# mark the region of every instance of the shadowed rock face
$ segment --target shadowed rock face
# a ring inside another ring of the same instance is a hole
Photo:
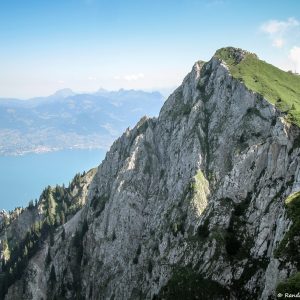
[[[284,199],[293,192],[300,190],[299,157],[300,152],[294,142],[300,133],[298,128],[285,122],[282,113],[259,95],[248,90],[242,82],[232,78],[225,64],[214,56],[208,63],[197,62],[182,83],[166,101],[157,119],[142,118],[132,130],[128,130],[113,144],[89,186],[86,205],[70,220],[65,224],[66,238],[61,237],[62,227],[57,229],[53,246],[45,245],[30,262],[22,278],[9,289],[6,299],[42,299],[51,298],[75,299],[80,296],[84,299],[134,299],[171,298],[178,284],[182,292],[186,287],[186,298],[195,299],[197,288],[205,290],[207,299],[267,299],[274,296],[276,285],[296,270],[296,265],[286,257],[274,257],[274,252],[291,224],[285,212]],[[49,250],[52,257],[51,266],[45,266],[44,261]],[[234,49],[243,58],[242,50]],[[195,282],[194,287],[189,287],[188,282]],[[55,272],[55,280],[51,274],[53,268]]]

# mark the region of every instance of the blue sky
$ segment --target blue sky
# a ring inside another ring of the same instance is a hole
[[[271,1],[211,0],[53,0],[0,0],[0,97],[12,97],[25,98],[50,94],[59,89],[67,87],[79,91],[94,91],[101,87],[109,89],[130,88],[152,90],[163,90],[177,86],[198,59],[208,60],[218,48],[230,45],[240,47],[256,53],[263,59],[282,68],[300,71],[300,0]]]

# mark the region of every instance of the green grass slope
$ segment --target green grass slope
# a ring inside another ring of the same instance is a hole
[[[296,265],[300,272],[300,212],[300,190],[288,196],[285,202],[285,206],[287,213],[288,219],[292,220],[292,224],[277,248],[275,252],[275,257],[279,258],[285,256]]]
[[[220,48],[214,56],[223,61],[228,67],[233,77],[243,82],[247,88],[262,95],[267,100],[274,105],[281,111],[287,114],[287,120],[300,126],[300,76],[292,73],[283,71],[270,64],[258,59],[256,55],[242,50],[231,47],[226,48]]]

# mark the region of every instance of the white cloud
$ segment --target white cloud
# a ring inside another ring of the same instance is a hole
[[[56,83],[63,84],[66,82],[64,80],[60,80]]]
[[[294,46],[289,52],[289,58],[291,62],[292,62],[294,66],[298,73],[300,69],[300,47]]]
[[[286,37],[289,31],[299,26],[300,22],[296,19],[291,17],[292,18],[289,18],[285,21],[274,20],[270,20],[262,24],[260,28],[262,32],[263,32],[268,35],[271,40],[272,40],[272,44],[274,47],[281,48],[283,47],[286,41],[283,37]]]
[[[135,74],[125,75],[124,78],[125,80],[130,81],[134,81],[144,78],[144,74],[142,73],[138,73],[140,74]]]
[[[97,79],[97,78],[93,76],[89,76],[87,79],[90,81],[96,81]]]
[[[135,81],[141,79],[143,79],[145,77],[143,73],[140,73],[136,74],[130,74],[122,76],[116,75],[118,76],[114,76],[114,79],[117,80],[118,80]]]
[[[277,48],[282,48],[285,42],[282,38],[276,38],[278,39],[274,39],[272,45]]]
[[[113,127],[110,123],[106,123],[106,124],[101,125],[101,127],[107,130],[110,135],[114,136],[118,136],[119,134],[119,132],[115,129]]]
[[[293,18],[290,18],[286,20],[288,21],[270,20],[268,21],[263,24],[262,23],[261,30],[264,32],[273,35],[273,34],[282,33],[286,31],[291,28],[296,27],[299,25],[299,21],[297,19]]]

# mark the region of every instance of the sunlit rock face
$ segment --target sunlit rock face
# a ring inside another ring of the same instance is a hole
[[[300,132],[297,127],[286,122],[280,112],[260,95],[248,90],[242,82],[232,77],[227,66],[214,56],[209,62],[197,62],[180,87],[175,90],[162,107],[158,118],[152,119],[145,117],[132,129],[125,132],[112,146],[87,189],[85,206],[63,226],[67,236],[62,238],[62,226],[56,230],[53,246],[46,244],[31,260],[21,279],[9,288],[6,299],[51,299],[62,297],[66,299],[146,299],[169,298],[173,286],[182,282],[195,280],[200,288],[207,289],[207,299],[273,299],[278,282],[283,280],[296,270],[294,262],[275,256],[275,251],[292,223],[285,212],[284,198],[300,189],[299,151],[294,142]],[[52,258],[50,266],[45,266],[44,261],[49,250]],[[51,279],[51,269],[55,269],[55,280]]]

